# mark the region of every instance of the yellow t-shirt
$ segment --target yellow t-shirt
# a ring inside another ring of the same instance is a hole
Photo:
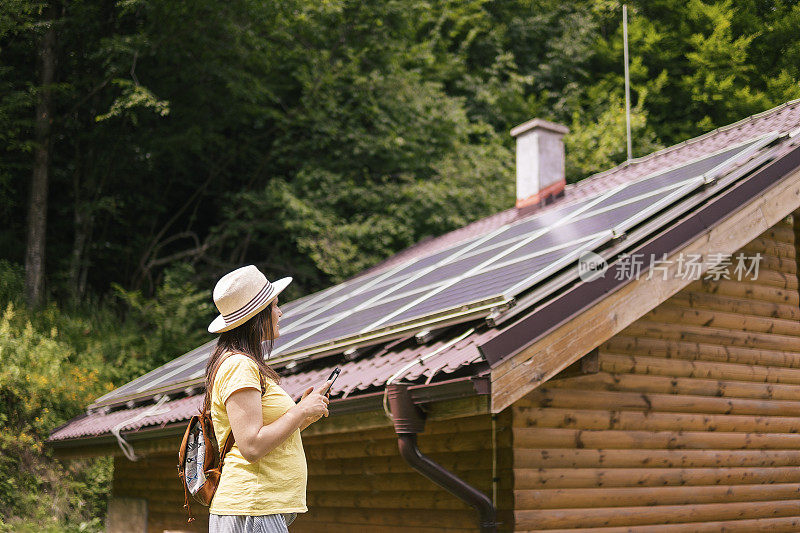
[[[296,513],[307,512],[306,499],[307,467],[299,428],[279,445],[256,462],[250,463],[242,457],[236,442],[225,458],[220,481],[210,506],[210,512],[219,515],[259,515],[279,513]],[[233,392],[240,389],[250,387],[260,390],[259,369],[256,363],[243,354],[232,354],[225,359],[217,371],[212,389],[211,414],[216,438],[220,448],[231,429],[225,403]],[[291,397],[271,379],[265,376],[266,392],[262,397],[263,424],[267,425],[275,421],[295,404]]]

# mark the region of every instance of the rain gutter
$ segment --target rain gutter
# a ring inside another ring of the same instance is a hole
[[[423,454],[417,444],[417,433],[424,431],[425,421],[424,414],[414,401],[409,391],[409,385],[404,383],[393,383],[388,386],[388,401],[395,429],[398,436],[398,446],[401,455],[410,466],[427,478],[477,510],[479,514],[480,533],[493,533],[497,532],[496,510],[490,498]]]

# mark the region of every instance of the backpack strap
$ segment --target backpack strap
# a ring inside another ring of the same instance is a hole
[[[185,502],[183,507],[187,510],[189,517],[187,520],[187,523],[191,523],[196,520],[192,514],[188,491],[183,473],[179,472],[180,477],[182,482],[185,494]]]
[[[226,438],[221,451],[220,452],[220,471],[224,463],[225,457],[227,453],[231,450],[235,440],[232,429]]]
[[[228,351],[223,354],[217,361],[212,369],[210,382],[212,387],[212,393],[213,391],[213,384],[218,370],[224,360],[235,352]],[[210,415],[211,405],[211,395],[208,390],[206,390],[202,412],[207,415]]]

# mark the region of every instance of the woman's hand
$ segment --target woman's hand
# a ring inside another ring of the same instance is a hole
[[[329,400],[326,396],[319,391],[326,391],[330,388],[331,380],[327,381],[315,392],[313,386],[306,389],[297,405],[299,409],[302,409],[305,419],[301,427],[301,431],[324,416],[327,417],[329,413],[327,407]],[[309,405],[302,405],[307,402]]]
[[[319,391],[327,392],[332,382],[328,380],[316,392],[313,387],[308,387],[297,404],[297,408],[300,409],[306,418],[313,418],[317,420],[323,416],[328,416],[328,408],[329,398]]]

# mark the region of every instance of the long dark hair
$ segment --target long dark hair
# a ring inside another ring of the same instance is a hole
[[[265,376],[270,378],[276,383],[280,383],[280,376],[265,362],[271,355],[274,344],[272,333],[274,329],[272,309],[276,304],[276,298],[271,304],[244,323],[230,330],[221,333],[218,339],[216,348],[208,360],[205,375],[206,392],[204,400],[204,405],[207,411],[210,411],[210,403],[213,385],[211,373],[221,356],[229,351],[244,354],[258,364],[262,396],[266,388]],[[268,331],[268,339],[266,343],[266,354],[262,343],[263,331]]]

